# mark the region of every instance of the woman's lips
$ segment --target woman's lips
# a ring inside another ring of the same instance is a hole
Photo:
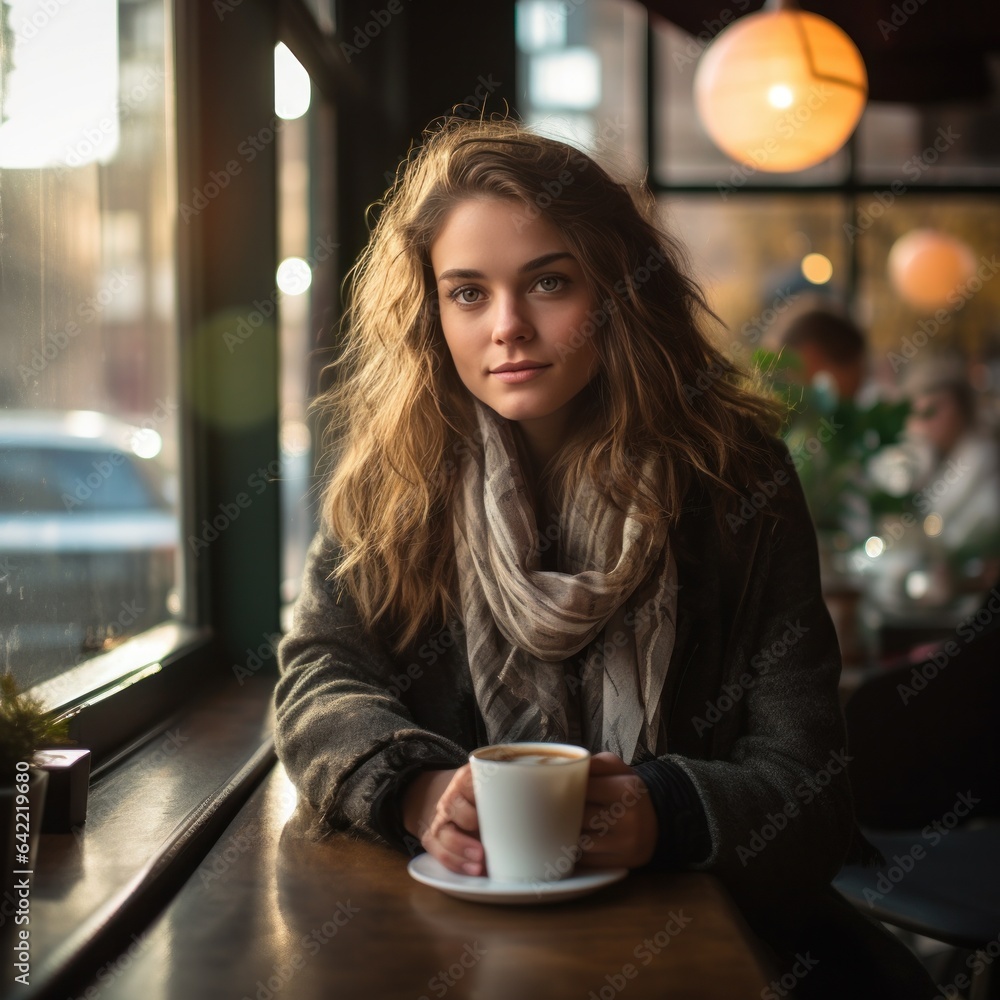
[[[550,366],[547,365],[543,366],[498,372],[491,372],[492,376],[506,383],[519,383],[528,381],[538,376]]]

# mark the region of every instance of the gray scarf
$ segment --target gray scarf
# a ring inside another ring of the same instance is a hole
[[[674,645],[677,596],[676,568],[663,521],[647,526],[613,506],[588,478],[563,505],[557,541],[558,571],[542,571],[538,527],[509,421],[476,401],[480,445],[465,455],[455,505],[454,534],[461,609],[474,688],[490,742],[545,741],[577,742],[596,752],[609,749],[629,763],[666,751],[659,701]]]

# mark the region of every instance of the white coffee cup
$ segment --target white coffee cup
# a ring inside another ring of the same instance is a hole
[[[578,746],[553,743],[507,743],[480,748],[469,754],[476,805],[488,876],[493,880],[514,882],[555,881],[569,876],[579,855],[578,843],[581,831],[590,763],[590,751]]]

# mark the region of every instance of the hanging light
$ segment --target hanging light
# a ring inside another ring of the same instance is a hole
[[[909,304],[919,310],[930,312],[947,305],[956,306],[968,297],[966,286],[975,275],[977,261],[971,248],[962,241],[946,233],[931,229],[913,229],[897,239],[890,250],[887,263],[890,280],[897,293]]]
[[[794,0],[769,0],[766,10],[742,17],[724,29],[703,52],[694,79],[694,95],[699,119],[717,146],[740,163],[766,172],[800,171],[828,159],[844,145],[859,121],[867,96],[867,76],[864,63],[854,43],[836,24],[816,14],[800,10]]]

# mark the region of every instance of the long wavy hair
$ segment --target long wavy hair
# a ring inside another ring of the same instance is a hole
[[[740,495],[753,474],[755,459],[780,423],[773,404],[750,389],[747,379],[704,335],[701,323],[715,319],[698,287],[688,276],[681,246],[657,224],[651,194],[615,181],[602,167],[575,147],[535,134],[516,122],[446,119],[407,157],[383,203],[368,244],[350,274],[338,379],[319,403],[329,412],[329,443],[336,464],[323,496],[322,517],[343,551],[334,577],[356,602],[363,624],[389,635],[397,652],[456,610],[451,510],[461,459],[475,432],[473,398],[458,378],[442,333],[430,248],[451,208],[464,199],[490,197],[516,202],[526,221],[542,216],[562,233],[580,262],[597,306],[580,335],[594,338],[599,370],[585,392],[578,429],[544,474],[564,497],[588,474],[620,508],[634,504],[641,517],[678,521],[686,491],[696,477],[715,484],[719,509]],[[657,493],[642,472],[650,456],[658,456],[665,476]]]

